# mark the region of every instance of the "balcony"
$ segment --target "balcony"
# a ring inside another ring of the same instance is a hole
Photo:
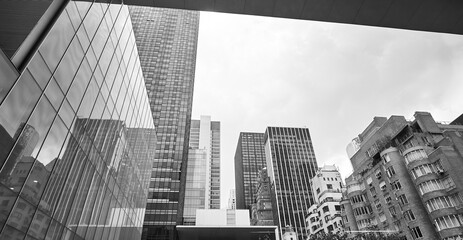
[[[427,158],[428,156],[424,147],[420,146],[415,146],[417,147],[412,147],[404,151],[403,154],[404,157],[407,165],[413,162],[421,160]]]

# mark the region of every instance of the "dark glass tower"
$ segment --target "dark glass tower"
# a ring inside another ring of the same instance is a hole
[[[239,138],[237,148],[235,154],[235,177],[236,199],[236,209],[250,209],[251,205],[255,200],[257,188],[259,172],[262,169],[266,167],[264,144],[264,133],[259,133],[241,132]]]
[[[318,168],[310,136],[309,130],[304,128],[268,127],[265,134],[265,150],[266,154],[267,168],[272,186],[273,204],[277,210],[274,213],[274,222],[278,224],[283,235],[286,229],[292,229],[296,231],[299,239],[307,239],[307,234],[305,216],[308,212],[309,207],[314,203],[314,198],[312,194],[310,183],[310,179],[314,177],[315,172]]]
[[[157,131],[156,157],[152,165],[152,171],[145,218],[144,222],[143,239],[175,239],[175,225],[182,224],[187,162],[188,156],[188,146],[191,116],[196,54],[199,24],[199,12],[167,9],[159,9],[143,7],[129,7],[141,63],[144,75],[146,88],[148,93],[152,115]]]
[[[15,6],[9,7],[3,3],[1,12],[7,11],[16,16],[28,14],[14,12],[23,7],[26,12],[35,11],[25,22],[39,20],[29,36],[24,30],[22,37],[40,36],[33,42],[28,41],[0,50],[0,239],[136,239],[141,237],[148,185],[149,172],[145,171],[151,164],[156,136],[128,9],[125,5],[96,2],[72,1],[53,1],[44,15],[40,15],[46,8],[29,8],[30,4],[11,1]],[[28,48],[28,58],[20,65],[15,65],[14,58]],[[9,21],[1,24],[21,25],[22,21]],[[4,50],[9,56],[13,55],[13,61],[3,54]],[[1,20],[10,16],[2,14]]]

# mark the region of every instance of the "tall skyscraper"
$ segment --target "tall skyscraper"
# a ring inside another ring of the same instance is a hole
[[[211,116],[201,116],[199,120],[192,120],[191,124],[190,147],[193,149],[201,149],[206,150],[207,158],[206,185],[207,183],[206,200],[206,209],[220,209],[220,121],[211,121]]]
[[[307,232],[305,218],[309,208],[314,203],[314,199],[310,184],[310,179],[315,176],[315,171],[318,169],[310,135],[309,129],[305,128],[267,127],[264,139],[268,174],[272,185],[273,205],[276,209],[275,213],[274,222],[279,225],[283,235],[285,234],[285,229],[294,229],[297,234],[299,240],[307,239]]]
[[[266,167],[264,144],[264,133],[241,132],[239,138],[235,154],[235,177],[236,199],[236,205],[237,209],[250,209],[251,205],[255,201],[258,181],[259,177],[259,171]]]
[[[184,174],[187,166],[189,137],[197,44],[199,24],[199,12],[168,9],[159,9],[133,6],[129,7],[144,77],[155,127],[157,131],[157,137],[156,156],[152,165],[152,171],[146,213],[144,222],[143,239],[175,239],[175,225],[183,223],[183,215],[186,174]]]
[[[79,1],[43,1],[35,3],[1,2],[2,17],[25,15],[31,18],[24,21],[10,21],[11,29],[17,28],[18,38],[27,40],[17,42],[6,49],[7,57],[0,50],[0,149],[0,239],[125,239],[141,237],[148,178],[150,173],[144,170],[152,158],[150,151],[156,146],[153,120],[150,109],[128,9],[125,5]],[[29,26],[33,28],[30,35],[27,31],[19,33]],[[15,41],[6,38],[0,33],[2,40]],[[43,7],[29,8],[32,4]]]
[[[187,167],[187,178],[185,190],[185,200],[183,220],[183,224],[188,225],[195,225],[196,213],[197,209],[220,209],[220,122],[216,121],[211,121],[211,116],[201,116],[200,120],[192,120],[191,124],[189,157]]]

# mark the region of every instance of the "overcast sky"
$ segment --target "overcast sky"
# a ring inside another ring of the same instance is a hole
[[[453,120],[463,112],[463,36],[327,23],[238,15],[201,12],[192,119],[199,119],[199,115],[210,115],[213,119],[221,122],[221,177],[222,207],[226,207],[230,189],[234,188],[234,156],[239,134],[244,131],[263,132],[267,126],[306,127],[310,130],[318,165],[337,164],[344,179],[353,170],[345,151],[348,143],[366,128],[375,116],[402,115],[411,120],[415,111],[430,111],[435,119],[443,121]]]

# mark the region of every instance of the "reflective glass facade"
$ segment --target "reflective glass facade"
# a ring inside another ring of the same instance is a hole
[[[148,184],[150,160],[155,156],[153,149],[156,143],[156,136],[128,9],[125,5],[116,4],[70,1],[56,12],[57,19],[42,42],[38,43],[38,48],[25,68],[19,75],[1,79],[0,116],[0,239],[138,239],[141,235]]]
[[[267,168],[272,186],[273,201],[277,211],[275,222],[279,225],[282,234],[284,234],[284,229],[288,226],[292,227],[297,233],[299,239],[307,239],[305,216],[308,212],[310,206],[314,203],[314,199],[309,180],[315,176],[315,172],[318,168],[309,131],[307,128],[268,127],[264,137]]]
[[[196,209],[205,209],[206,203],[206,193],[207,189],[206,187],[207,157],[207,153],[205,149],[195,149],[189,148],[188,167],[186,184],[185,201],[184,208],[183,225],[195,225],[196,221]]]
[[[152,164],[152,172],[150,184],[142,239],[176,239],[175,224],[182,224],[186,174],[181,174],[186,172],[188,153],[188,144],[190,127],[195,68],[196,53],[199,24],[199,12],[168,9],[161,9],[131,6],[129,8],[144,76],[146,89],[148,93],[152,115],[157,132],[156,157]]]
[[[260,170],[266,167],[264,144],[264,133],[259,133],[241,132],[239,138],[237,148],[235,154],[235,176],[236,198],[236,209],[250,209],[251,204],[255,202],[259,175]]]

